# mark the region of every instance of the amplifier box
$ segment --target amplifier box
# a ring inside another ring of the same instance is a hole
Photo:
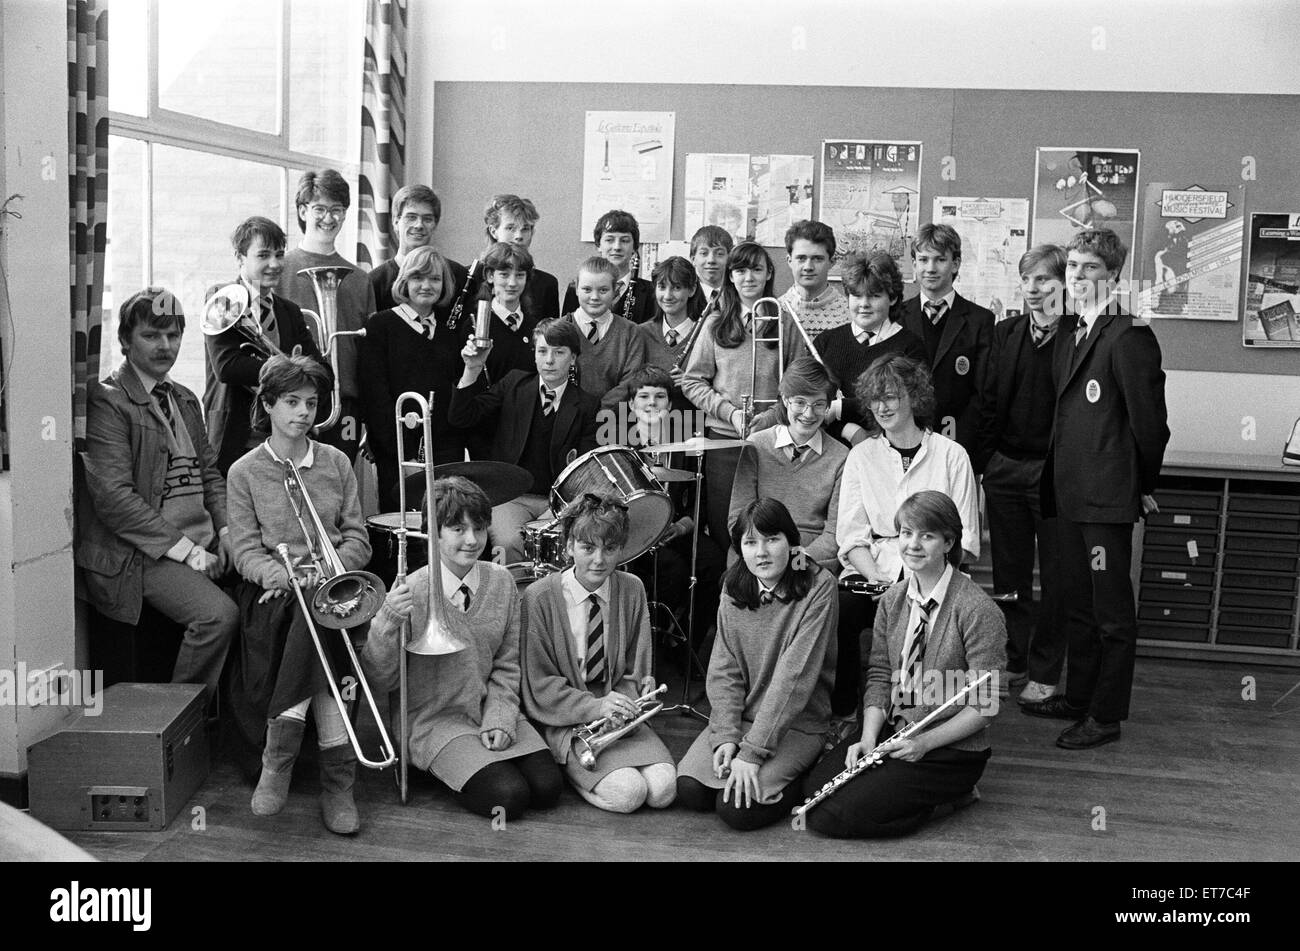
[[[104,690],[99,716],[80,715],[60,731],[28,747],[28,784],[31,815],[52,828],[63,830],[102,831],[160,831],[166,828],[208,775],[210,766],[208,742],[204,722],[203,685],[120,683]]]

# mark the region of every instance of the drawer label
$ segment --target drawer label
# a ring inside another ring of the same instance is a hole
[[[1178,525],[1190,525],[1192,521],[1191,515],[1182,514],[1174,515],[1173,520],[1173,524]]]
[[[1188,576],[1187,572],[1163,571],[1159,574],[1162,580],[1177,580],[1182,581],[1187,580]]]

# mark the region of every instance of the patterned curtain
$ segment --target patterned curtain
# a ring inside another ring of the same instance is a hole
[[[86,431],[86,400],[87,382],[98,377],[105,263],[108,186],[108,16],[105,0],[67,0],[68,35],[69,155],[69,234],[71,257],[71,291],[74,446],[83,451]]]
[[[372,267],[388,259],[391,254],[390,198],[405,183],[405,141],[407,0],[367,0],[363,77],[361,161],[359,185],[360,226],[358,236],[357,262],[365,267]]]

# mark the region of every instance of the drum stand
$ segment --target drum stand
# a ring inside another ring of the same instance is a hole
[[[703,451],[695,453],[696,461],[694,481],[693,525],[688,602],[687,627],[684,637],[687,656],[681,698],[677,704],[663,708],[662,713],[692,716],[708,723],[709,718],[691,705],[689,699],[693,666],[699,668],[702,679],[707,676],[707,671],[695,652],[693,641],[694,627],[694,615],[697,580],[698,543],[700,528],[700,511],[702,491],[702,479]],[[682,636],[681,628],[673,618],[673,625],[677,630],[678,636]],[[656,558],[654,580],[657,595],[657,562]]]

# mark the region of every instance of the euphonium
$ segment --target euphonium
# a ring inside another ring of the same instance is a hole
[[[288,572],[332,694],[344,714],[343,722],[358,761],[371,768],[383,768],[396,761],[396,754],[346,629],[369,622],[382,607],[386,591],[382,580],[367,571],[346,571],[331,541],[302,480],[300,471],[292,459],[285,462],[285,489],[307,544],[310,566],[320,580],[309,604],[286,543],[277,544],[277,551]],[[369,760],[362,750],[317,630],[317,626],[340,630],[353,669],[352,674],[364,693],[377,727],[384,756],[383,760]],[[311,522],[310,528],[303,514],[304,506]]]
[[[303,309],[303,316],[312,322],[318,349],[329,361],[333,371],[334,379],[330,413],[325,420],[316,424],[315,428],[319,433],[329,429],[337,423],[341,414],[341,384],[339,370],[338,338],[348,336],[363,337],[366,332],[364,328],[356,330],[339,330],[337,310],[338,286],[354,268],[343,266],[322,266],[298,270],[298,274],[305,276],[311,281],[320,312]]]
[[[634,701],[638,709],[638,715],[631,719],[618,716],[603,717],[585,725],[576,727],[574,731],[573,744],[581,766],[588,770],[594,770],[600,753],[662,710],[664,704],[656,698],[667,690],[666,684],[662,684],[654,690],[647,692]]]

